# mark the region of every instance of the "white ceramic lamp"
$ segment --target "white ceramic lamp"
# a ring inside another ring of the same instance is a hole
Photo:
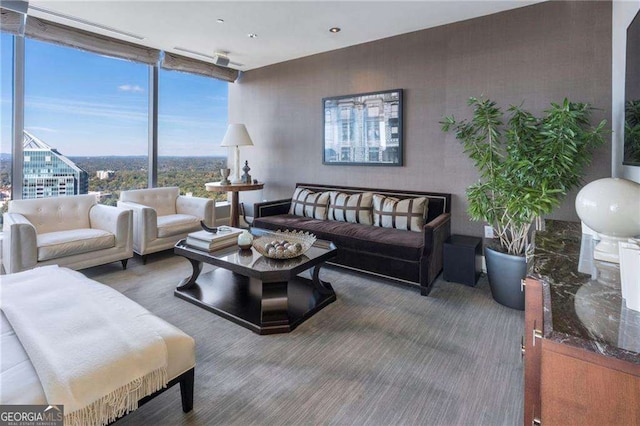
[[[227,131],[220,146],[227,147],[235,147],[235,153],[233,173],[232,183],[241,183],[240,174],[240,159],[239,146],[253,146],[253,143],[244,124],[229,124]]]
[[[576,211],[581,220],[590,228],[595,231],[600,239],[594,250],[594,258],[609,262],[619,263],[619,255],[618,242],[640,234],[640,184],[628,180],[616,178],[604,178],[592,182],[583,187],[577,195],[575,203]]]

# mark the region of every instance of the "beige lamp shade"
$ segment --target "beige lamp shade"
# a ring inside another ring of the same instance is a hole
[[[237,184],[241,182],[240,175],[240,155],[239,146],[253,146],[253,143],[244,124],[229,124],[227,131],[221,144],[222,147],[235,147],[233,174],[232,182]]]
[[[244,124],[229,124],[228,128],[221,144],[222,147],[243,146],[252,146],[253,143]]]

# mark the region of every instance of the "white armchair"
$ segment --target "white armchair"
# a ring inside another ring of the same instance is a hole
[[[126,270],[127,260],[133,256],[132,229],[132,214],[129,210],[97,204],[95,195],[78,195],[36,199],[14,200],[10,202],[8,212],[4,214],[3,233],[3,265],[6,273],[13,273],[44,265],[56,264],[74,269],[81,269],[112,262],[120,260]]]
[[[179,195],[179,187],[166,187],[164,188],[156,188],[122,191],[118,203],[119,207],[131,209],[133,213],[133,251],[143,257],[143,262],[146,262],[146,255],[171,248],[181,239],[186,238],[187,234],[200,229],[200,220],[210,227],[215,225],[215,205],[212,199],[184,196]]]

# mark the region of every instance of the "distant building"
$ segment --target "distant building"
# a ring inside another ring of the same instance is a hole
[[[115,171],[111,170],[98,170],[96,173],[97,178],[101,180],[110,179],[114,177],[115,175]]]
[[[109,199],[113,197],[113,193],[109,192],[95,191],[89,191],[88,193],[92,195],[95,195],[98,201],[105,199]]]
[[[29,132],[24,131],[24,156],[23,175],[24,179],[23,194],[23,199],[41,198],[70,195],[87,194],[89,186],[88,173],[56,150]]]

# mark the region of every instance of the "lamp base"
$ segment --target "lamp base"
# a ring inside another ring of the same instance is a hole
[[[598,232],[599,239],[600,237],[600,242],[595,246],[593,255],[594,259],[612,263],[619,263],[619,253],[618,242],[626,242],[629,238],[624,238],[605,235]]]

